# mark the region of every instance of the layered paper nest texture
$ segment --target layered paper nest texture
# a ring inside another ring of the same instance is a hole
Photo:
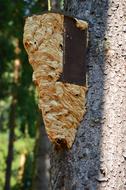
[[[39,107],[42,112],[44,122],[47,134],[50,140],[54,143],[59,146],[64,146],[70,149],[75,139],[76,132],[80,122],[82,119],[85,112],[85,103],[86,87],[68,83],[64,83],[58,80],[60,76],[63,71],[63,47],[64,19],[64,15],[56,13],[45,13],[41,15],[35,15],[27,18],[25,23],[24,32],[24,45],[29,57],[29,61],[33,68],[33,81],[35,82],[39,96]],[[82,29],[87,27],[87,23],[77,20],[76,21],[76,26]]]

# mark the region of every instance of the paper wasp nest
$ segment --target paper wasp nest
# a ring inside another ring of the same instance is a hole
[[[78,126],[84,115],[85,111],[85,103],[86,87],[66,82],[59,81],[60,76],[63,71],[63,47],[64,19],[64,15],[57,13],[45,13],[41,15],[35,15],[27,18],[24,29],[24,45],[29,57],[29,61],[33,68],[33,80],[36,84],[39,96],[39,108],[41,109],[45,126],[49,139],[56,145],[60,147],[70,148],[73,144]],[[87,27],[86,23],[81,21],[76,20],[77,26],[83,29],[83,27]]]

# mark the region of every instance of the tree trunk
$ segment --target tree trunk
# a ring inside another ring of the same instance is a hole
[[[55,9],[60,9],[60,0],[51,0],[51,5],[52,9],[57,10]]]
[[[89,43],[87,55],[88,77],[87,111],[84,119],[79,127],[75,142],[71,150],[59,152],[52,150],[51,159],[51,185],[53,190],[122,190],[126,189],[126,113],[126,64],[124,60],[126,55],[126,50],[124,50],[126,46],[125,42],[126,24],[126,0],[120,1],[105,0],[101,1],[87,0],[84,1],[80,0],[70,0],[72,1],[65,0],[65,10],[76,17],[79,17],[89,22]]]
[[[49,157],[48,152],[49,154],[49,141],[45,132],[45,130],[44,126],[42,126],[42,121],[38,122],[37,131],[37,135],[35,144],[34,159],[35,159],[34,162],[33,180],[32,190],[48,190],[49,188],[49,165],[50,167]]]
[[[11,183],[10,185],[11,177],[11,173],[13,157],[14,140],[15,138],[15,131],[16,123],[15,125],[16,116],[16,112],[17,100],[18,100],[17,96],[18,90],[17,91],[18,87],[19,75],[20,69],[20,65],[21,63],[19,58],[17,58],[16,60],[15,58],[14,65],[14,80],[12,88],[12,102],[10,108],[9,122],[8,125],[9,131],[8,148],[8,152],[6,161],[6,165],[5,180],[4,190],[10,190],[11,188]]]
[[[14,133],[15,127],[15,116],[16,102],[17,104],[15,97],[13,97],[12,103],[10,109],[9,125],[8,123],[9,127],[9,133],[8,148],[8,153],[6,161],[6,167],[7,165],[6,169],[5,178],[5,183],[4,190],[9,190],[11,189],[10,184],[11,176],[11,172],[13,157],[13,148],[14,144],[15,132]]]

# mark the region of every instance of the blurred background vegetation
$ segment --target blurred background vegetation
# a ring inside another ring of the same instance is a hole
[[[48,189],[48,179],[45,182],[45,178],[49,178],[47,171],[45,171],[49,169],[49,160],[48,156],[49,144],[44,130],[40,113],[39,113],[36,101],[36,92],[34,86],[32,82],[32,69],[28,62],[27,56],[22,43],[23,39],[23,29],[25,20],[25,16],[34,14],[35,13],[40,13],[43,11],[48,10],[48,0],[0,0],[0,190],[28,190],[33,189],[35,190]],[[56,1],[53,1],[55,9],[57,5],[62,5],[62,1],[58,1],[58,3],[56,6]],[[40,182],[36,181],[39,179]]]

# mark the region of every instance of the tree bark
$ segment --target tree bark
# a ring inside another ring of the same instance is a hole
[[[53,10],[60,9],[60,0],[51,0],[51,6]]]
[[[89,43],[87,55],[88,77],[87,111],[85,116],[78,129],[75,142],[72,148],[68,151],[64,150],[59,152],[52,150],[51,157],[51,186],[53,190],[122,190],[126,189],[126,113],[126,64],[125,60],[126,56],[126,46],[125,42],[126,26],[126,0],[121,1],[105,0],[101,1],[87,0],[84,1],[80,0],[70,0],[72,1],[65,0],[64,5],[65,9],[70,14],[83,19],[89,23]]]
[[[7,165],[6,169],[5,178],[5,183],[4,190],[9,190],[11,189],[10,184],[11,176],[11,172],[13,157],[13,148],[14,144],[15,132],[14,133],[15,129],[15,111],[17,102],[14,96],[12,102],[10,109],[9,125],[8,123],[9,127],[9,133],[8,148],[8,153],[6,161],[6,167]]]
[[[48,190],[49,188],[49,168],[50,164],[49,155],[49,142],[47,136],[45,132],[45,129],[43,125],[42,127],[42,122],[40,121],[38,122],[37,131],[37,135],[35,144],[34,157],[34,164],[33,179],[32,190]]]
[[[14,142],[15,136],[15,132],[16,122],[15,124],[16,116],[16,108],[18,99],[17,94],[18,96],[18,83],[19,79],[20,65],[21,63],[19,58],[17,56],[17,59],[15,59],[14,64],[14,79],[12,87],[12,94],[11,92],[12,98],[12,102],[10,108],[9,120],[8,125],[9,131],[8,148],[8,152],[6,161],[6,165],[5,180],[4,190],[10,190],[11,188],[11,183],[10,185],[11,179],[11,174],[12,166],[13,156]]]

